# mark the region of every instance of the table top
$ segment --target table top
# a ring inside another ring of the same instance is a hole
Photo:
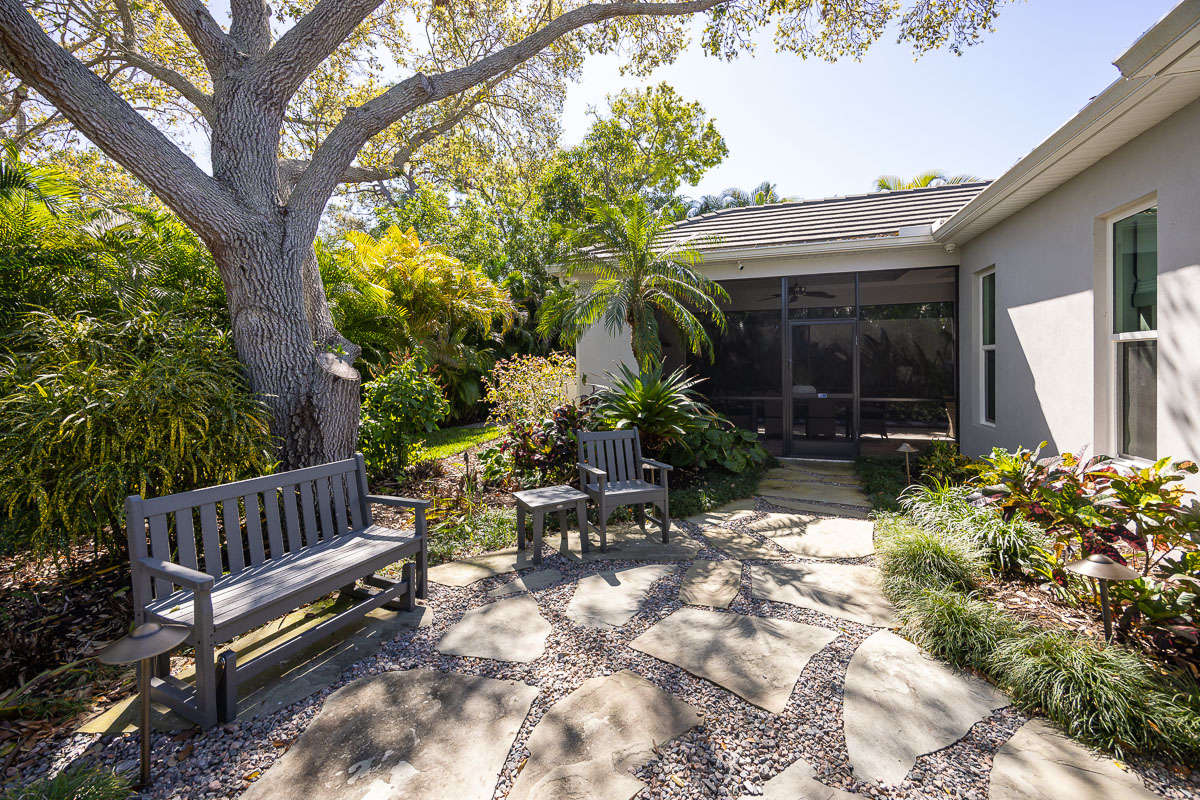
[[[587,495],[573,487],[564,485],[553,486],[516,492],[513,495],[519,503],[531,507],[556,504],[557,503],[587,501]]]

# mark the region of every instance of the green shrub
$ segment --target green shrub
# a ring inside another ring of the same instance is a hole
[[[709,469],[690,479],[686,485],[671,489],[669,498],[671,516],[675,518],[686,517],[715,509],[729,502],[754,496],[763,474],[769,466],[769,461],[750,465],[741,473],[733,473],[720,467]]]
[[[404,467],[420,459],[421,441],[426,434],[437,430],[437,423],[444,419],[449,409],[444,393],[430,371],[416,358],[410,357],[394,361],[389,369],[363,386],[362,421],[360,432],[360,444],[369,472],[380,477],[395,477]]]
[[[272,468],[269,412],[248,388],[227,334],[209,326],[145,310],[100,319],[81,313],[65,318],[44,311],[25,315],[23,328],[10,340],[14,348],[12,360],[0,368],[0,505],[33,555],[66,554],[83,538],[124,551],[123,502],[127,494],[162,495],[269,472]]]
[[[881,572],[884,591],[894,602],[902,602],[921,589],[951,588],[968,592],[976,588],[986,569],[986,560],[982,549],[971,539],[964,535],[921,527],[899,516],[882,516],[876,523],[876,556]]]
[[[757,433],[740,429],[716,412],[703,421],[703,425],[691,431],[668,447],[662,455],[665,460],[673,466],[683,468],[693,467],[704,469],[714,465],[736,474],[762,465],[769,457],[767,452],[758,441]]]
[[[935,440],[930,443],[920,455],[917,461],[917,470],[921,481],[929,485],[958,485],[964,483],[977,473],[972,459],[961,454],[956,443],[945,440]]]
[[[6,789],[0,795],[0,800],[123,800],[132,796],[130,785],[127,780],[101,767],[73,766],[65,769],[53,778],[40,778],[25,786]]]
[[[1200,760],[1200,711],[1197,704],[1200,697],[1195,687],[1168,686],[1141,657],[1118,645],[1107,646],[1066,631],[1027,630],[1021,635],[1001,639],[995,648],[989,670],[1010,694],[1027,706],[1039,709],[1077,739],[1118,754],[1157,751],[1188,764]]]
[[[622,365],[617,375],[610,375],[611,386],[602,387],[596,394],[595,417],[602,428],[620,429],[636,427],[640,433],[643,449],[651,456],[659,458],[670,444],[681,441],[691,433],[706,430],[714,413],[695,389],[700,380],[688,377],[683,368],[664,375],[661,365],[636,374],[627,366]]]
[[[895,512],[901,510],[897,499],[907,486],[905,467],[903,460],[891,458],[880,458],[860,456],[854,462],[855,473],[860,482],[862,489],[877,512]]]
[[[898,610],[902,622],[900,633],[926,651],[960,667],[985,671],[990,667],[998,644],[1017,633],[1020,627],[1017,622],[990,603],[949,588],[924,588],[909,592]]]
[[[577,481],[578,446],[575,431],[594,429],[594,422],[588,403],[578,405],[570,403],[556,409],[549,418],[520,422],[510,426],[507,435],[494,446],[480,452],[480,463],[484,480],[489,484],[515,486],[525,489],[563,483],[572,484]]]
[[[499,424],[514,425],[551,417],[555,410],[570,402],[571,388],[576,382],[576,359],[568,353],[556,352],[546,357],[518,355],[496,362],[489,376],[484,377],[486,391],[483,400],[492,406],[489,419]]]

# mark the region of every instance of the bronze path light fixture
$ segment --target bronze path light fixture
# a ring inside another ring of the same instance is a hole
[[[907,484],[911,484],[912,482],[911,477],[910,454],[918,452],[917,449],[907,442],[905,442],[896,450],[899,452],[904,453],[905,457]]]
[[[1098,580],[1106,642],[1112,642],[1112,629],[1111,610],[1108,597],[1107,585],[1109,581],[1124,581],[1137,579],[1140,575],[1134,570],[1102,554],[1092,554],[1083,559],[1065,565],[1063,569]]]
[[[150,784],[151,682],[154,658],[171,651],[185,640],[191,630],[188,626],[171,624],[166,625],[150,622],[138,626],[131,633],[102,649],[97,655],[99,662],[107,664],[123,664],[138,663],[138,674],[140,714],[140,743],[141,747],[139,788]]]

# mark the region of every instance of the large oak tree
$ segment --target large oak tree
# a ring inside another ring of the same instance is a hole
[[[354,450],[357,432],[359,376],[351,365],[359,349],[340,335],[333,324],[312,248],[326,204],[341,184],[406,174],[418,149],[468,131],[450,158],[462,158],[553,123],[564,80],[575,77],[586,54],[620,49],[643,72],[674,58],[687,43],[691,15],[705,14],[702,44],[713,55],[729,58],[751,48],[755,30],[774,25],[777,47],[826,59],[860,54],[892,24],[919,52],[944,45],[959,51],[987,31],[1002,0],[807,0],[411,0],[288,0],[272,10],[264,0],[229,0],[227,14],[214,12],[200,0],[0,0],[0,108],[0,124],[27,136],[67,123],[139,179],[200,236],[213,253],[226,289],[234,340],[253,387],[269,399],[284,466],[299,466],[344,457]],[[190,119],[207,133],[211,171],[205,171],[173,138]]]

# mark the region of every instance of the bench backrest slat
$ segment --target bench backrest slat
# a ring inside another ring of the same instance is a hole
[[[136,496],[127,497],[127,522],[131,556],[135,559],[148,555],[205,572],[214,577],[236,573],[328,541],[371,524],[366,498],[365,464],[358,458],[145,500]],[[134,566],[134,600],[141,605],[176,590],[168,579],[151,580]],[[194,521],[199,510],[199,531]]]

